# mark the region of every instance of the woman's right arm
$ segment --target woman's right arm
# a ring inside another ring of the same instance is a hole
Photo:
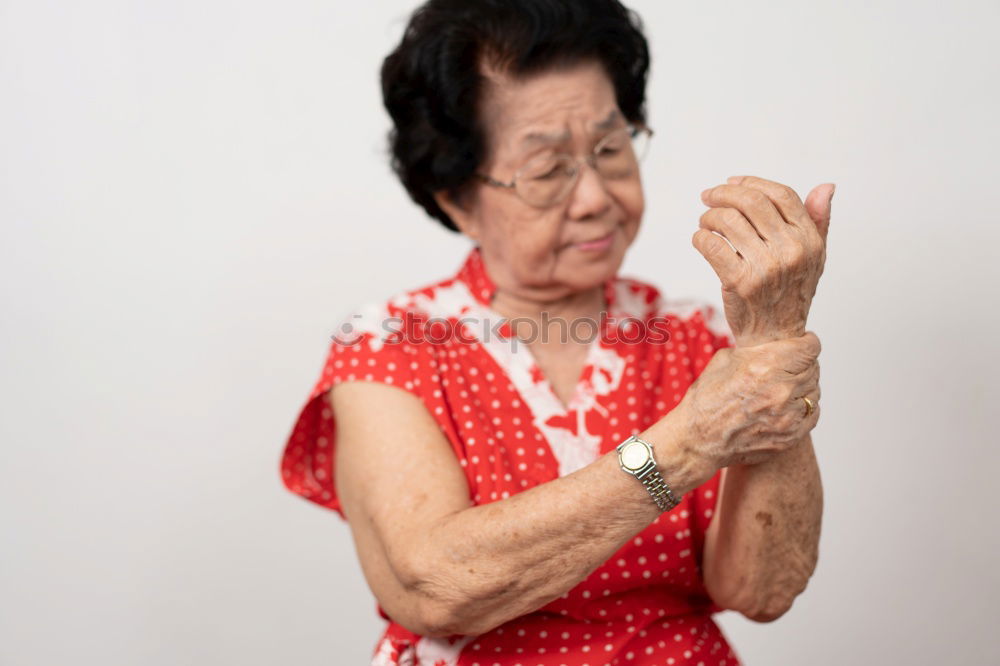
[[[654,520],[660,512],[641,483],[621,471],[614,449],[582,469],[498,501],[471,506],[465,475],[440,428],[417,397],[398,388],[370,382],[339,383],[329,394],[338,429],[335,451],[335,482],[343,511],[349,522],[364,574],[381,607],[399,624],[424,636],[477,635],[541,607],[569,591]],[[639,436],[653,444],[661,472],[676,493],[687,494],[734,460],[772,455],[775,441],[792,441],[775,435],[778,427],[800,430],[814,426],[786,416],[801,406],[786,396],[808,392],[810,372],[776,372],[813,345],[806,336],[743,349],[720,349],[680,405]],[[729,399],[741,405],[740,413],[724,422],[714,414],[702,414],[702,405]],[[691,418],[710,419],[711,441],[693,441],[686,430]],[[726,371],[708,372],[713,365],[725,365]]]

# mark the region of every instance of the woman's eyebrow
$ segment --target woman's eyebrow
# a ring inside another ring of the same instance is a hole
[[[559,133],[552,133],[532,132],[525,135],[520,142],[522,146],[534,143],[556,143],[568,140],[571,134],[567,131]],[[621,115],[617,109],[612,109],[608,116],[594,124],[595,129],[600,130],[610,129],[616,125]]]
[[[571,134],[567,131],[563,132],[554,134],[550,133],[531,132],[522,137],[520,144],[524,146],[535,143],[556,143],[568,140]]]
[[[601,130],[611,129],[617,124],[621,116],[621,115],[618,109],[612,109],[612,110],[605,119],[595,124],[595,128]]]

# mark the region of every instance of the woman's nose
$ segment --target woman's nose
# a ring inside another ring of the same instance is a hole
[[[601,215],[611,206],[611,197],[601,176],[589,161],[585,161],[580,164],[578,176],[570,195],[569,216],[575,219],[584,219]]]

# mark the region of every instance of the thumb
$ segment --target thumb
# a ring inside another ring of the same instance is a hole
[[[820,354],[822,347],[818,337],[813,331],[807,331],[801,336],[782,339],[769,343],[774,345],[778,355],[780,367],[790,374],[801,374],[813,366]]]
[[[808,213],[815,224],[825,243],[827,236],[830,222],[832,198],[836,187],[833,183],[818,186],[811,191],[804,202],[805,207]]]

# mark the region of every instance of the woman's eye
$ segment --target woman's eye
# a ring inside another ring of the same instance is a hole
[[[538,180],[546,180],[554,178],[558,176],[561,170],[559,166],[554,166],[549,169],[541,173],[539,173],[533,176],[533,179]]]
[[[545,159],[532,164],[525,170],[526,176],[532,180],[549,180],[558,177],[565,167],[560,159]]]

